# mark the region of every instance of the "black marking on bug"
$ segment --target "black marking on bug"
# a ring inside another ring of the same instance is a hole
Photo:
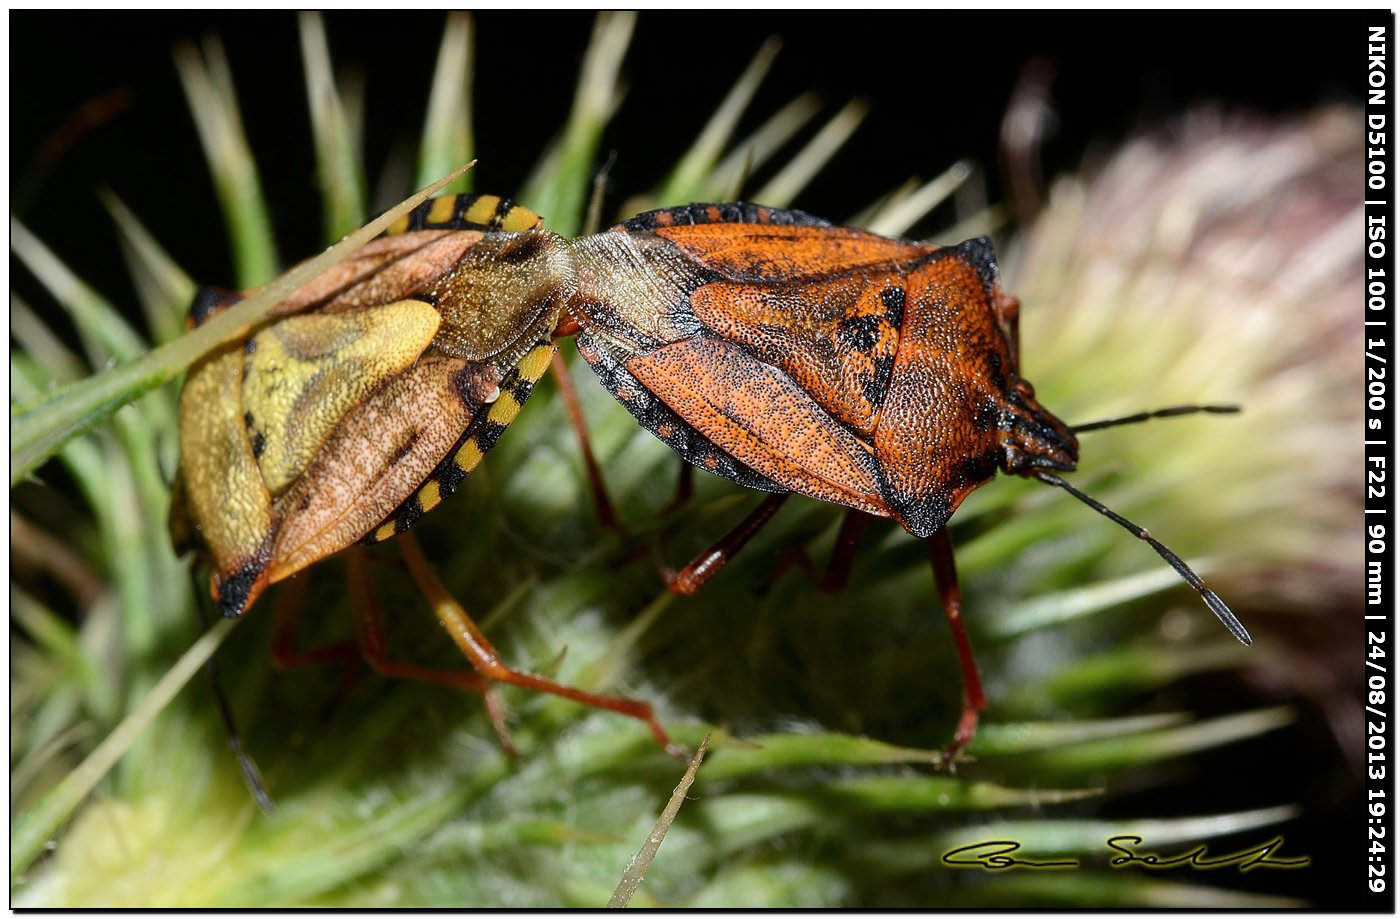
[[[489,223],[490,229],[499,229],[502,225],[514,205],[513,199],[507,196],[502,196],[499,199],[494,213]]]
[[[256,352],[257,348],[257,343],[255,338],[250,337],[250,338],[246,340],[243,346],[244,354],[250,356]]]
[[[1001,418],[1001,411],[996,401],[989,396],[974,413],[972,419],[973,427],[980,432],[987,432],[997,425]]]
[[[431,198],[416,206],[409,212],[408,219],[408,230],[411,231],[421,230],[429,226],[427,219],[428,212],[431,208],[434,200]]]
[[[871,363],[875,364],[875,377],[861,377],[861,395],[865,397],[865,401],[871,403],[871,408],[878,410],[880,406],[885,405],[885,395],[889,393],[889,386],[890,374],[895,373],[895,356],[891,354],[883,354],[877,357],[871,357]]]
[[[242,295],[235,292],[213,287],[202,287],[196,292],[189,309],[189,318],[193,327],[198,327],[228,306],[243,299]]]
[[[988,480],[996,474],[1001,454],[1000,448],[993,448],[978,456],[965,459],[957,463],[952,471],[952,487],[959,488]]]
[[[255,423],[254,418],[250,411],[245,411],[243,415],[243,421],[245,428],[251,430]]]
[[[242,614],[248,603],[248,598],[253,587],[266,570],[270,554],[271,543],[269,539],[259,550],[255,558],[226,577],[218,578],[218,592],[216,604],[219,611],[225,618],[236,618]]]
[[[984,285],[989,292],[999,283],[999,268],[995,251],[992,242],[988,237],[983,236],[964,241],[948,250],[961,256],[976,268]]]
[[[902,329],[905,314],[906,296],[904,289],[899,287],[891,286],[881,290],[880,297],[886,311],[886,319],[897,330]]]
[[[499,262],[512,265],[526,263],[537,257],[544,250],[548,243],[547,234],[541,233],[523,233],[513,239],[500,250],[494,257]]]
[[[873,315],[866,314],[849,317],[841,320],[837,327],[839,336],[852,347],[863,353],[871,353],[879,340],[880,318]]]
[[[455,457],[458,447],[454,447],[444,462],[440,463],[431,478],[438,482],[440,491],[444,498],[452,495],[468,475],[457,463]]]
[[[771,208],[746,202],[723,204],[698,203],[684,206],[659,209],[639,214],[623,222],[619,227],[628,231],[652,231],[666,226],[702,225],[716,223],[748,223],[793,226],[833,226],[830,222],[801,211]]]
[[[465,215],[467,211],[480,195],[473,193],[464,193],[455,196],[451,222],[453,226],[460,226],[466,224]]]
[[[261,432],[255,432],[251,439],[252,456],[256,459],[260,458],[266,447],[266,436]]]
[[[475,442],[483,454],[489,452],[495,445],[500,436],[507,429],[507,425],[493,421],[488,418],[482,418],[477,427],[474,437]]]
[[[887,492],[884,496],[887,504],[895,511],[908,530],[917,537],[926,538],[945,526],[951,516],[952,510],[951,500],[945,495],[936,495],[926,498],[909,497]]]
[[[503,393],[509,393],[522,407],[534,388],[532,383],[520,377],[513,369],[501,383],[501,389]]]
[[[875,368],[875,373],[873,377],[861,379],[862,394],[874,409],[879,409],[882,405],[889,388],[894,362],[894,355],[884,355],[871,358]]]
[[[406,531],[416,525],[424,513],[416,493],[399,506],[394,518],[395,535]]]
[[[997,390],[1011,397],[1013,401],[1018,401],[1008,385],[1008,381],[1003,369],[1003,363],[1001,355],[995,351],[987,351],[987,369],[986,378],[992,381]]]

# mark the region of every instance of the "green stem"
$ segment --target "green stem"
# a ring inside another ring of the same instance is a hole
[[[42,798],[34,808],[17,819],[12,829],[11,871],[13,883],[38,855],[48,841],[88,794],[191,678],[208,660],[239,620],[225,619],[218,622],[191,646],[132,711],[88,756],[83,762]]]

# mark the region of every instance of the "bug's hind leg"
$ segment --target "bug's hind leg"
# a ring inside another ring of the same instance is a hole
[[[972,740],[977,728],[980,711],[986,707],[975,657],[962,620],[960,608],[960,595],[951,543],[946,528],[941,528],[928,538],[928,550],[939,595],[956,643],[963,679],[963,708],[952,742],[945,748],[943,762],[950,767],[961,750]]]
[[[671,501],[660,510],[660,515],[664,517],[676,512],[689,503],[693,496],[694,490],[694,466],[683,459],[680,459],[675,493]]]
[[[790,493],[783,492],[768,495],[760,505],[733,529],[722,537],[708,549],[697,556],[678,573],[666,574],[667,587],[675,594],[689,596],[697,592],[704,583],[729,561],[762,527],[768,523]]]
[[[303,573],[283,581],[273,603],[273,636],[270,651],[273,667],[281,672],[321,663],[340,663],[342,671],[340,691],[331,704],[344,699],[358,678],[360,671],[360,655],[354,641],[339,641],[304,650],[298,647],[299,628],[305,605],[304,599],[309,578]]]
[[[566,362],[560,349],[555,351],[551,359],[551,373],[555,381],[571,423],[578,437],[585,468],[599,521],[606,527],[616,531],[625,538],[628,534],[617,518],[600,467],[595,458],[578,396]]]
[[[387,644],[365,566],[365,549],[352,545],[346,556],[349,573],[349,585],[359,654],[376,672],[388,677],[432,683],[481,694],[492,727],[507,755],[514,759],[518,754],[507,728],[504,705],[493,684],[475,671],[428,668],[392,660],[388,655]],[[412,538],[404,535],[400,539]]]
[[[399,546],[412,577],[431,605],[439,621],[476,671],[475,675],[485,683],[505,683],[559,696],[590,706],[633,717],[646,723],[657,743],[670,754],[685,758],[685,751],[671,742],[668,734],[656,718],[650,704],[636,700],[593,693],[564,685],[548,679],[508,668],[468,614],[447,591],[426,561],[415,538],[409,533],[400,537]]]
[[[1015,368],[1019,371],[1020,362],[1019,316],[1021,305],[1019,298],[1004,291],[999,286],[995,289],[994,306],[998,320],[1006,332],[1008,339]]]
[[[819,570],[803,546],[797,545],[785,549],[778,561],[775,572],[775,581],[790,567],[795,565],[826,593],[833,594],[840,593],[848,584],[859,540],[873,519],[871,515],[852,507],[846,511],[825,571]]]

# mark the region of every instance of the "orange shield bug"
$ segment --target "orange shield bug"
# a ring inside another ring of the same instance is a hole
[[[1251,642],[1239,620],[1182,560],[1149,534],[1054,475],[1077,467],[1076,432],[1042,407],[1019,371],[1016,299],[1001,290],[995,253],[985,237],[947,248],[887,238],[831,224],[803,213],[742,204],[700,204],[642,214],[601,235],[575,241],[577,288],[568,310],[579,328],[578,349],[616,398],[645,426],[694,465],[775,496],[671,581],[676,592],[692,593],[795,492],[850,507],[827,584],[836,587],[844,578],[863,514],[893,518],[928,545],[936,583],[957,643],[964,677],[964,710],[948,754],[954,754],[971,739],[984,701],[974,657],[960,619],[960,597],[946,524],[965,496],[1000,470],[1060,487],[1149,543],[1192,587],[1240,642]],[[1234,410],[1228,406],[1187,406],[1157,414]]]

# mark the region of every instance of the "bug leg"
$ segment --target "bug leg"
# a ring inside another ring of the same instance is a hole
[[[775,572],[775,581],[790,567],[795,565],[826,593],[833,594],[839,593],[847,586],[860,538],[871,522],[871,516],[855,508],[849,508],[843,518],[842,524],[825,571],[819,571],[804,548],[800,545],[787,548],[780,557]]]
[[[943,762],[951,767],[957,755],[971,740],[975,734],[980,712],[986,705],[974,654],[965,630],[960,611],[960,594],[950,538],[945,527],[928,536],[928,549],[935,580],[943,607],[954,636],[963,676],[963,709],[952,742],[945,748]]]
[[[1009,341],[1014,366],[1019,373],[1020,365],[1019,316],[1021,304],[1019,298],[1004,291],[998,286],[995,292],[995,300],[994,305],[999,323],[1006,329]]]
[[[238,765],[245,784],[263,814],[270,815],[275,810],[275,806],[266,789],[256,763],[244,748],[231,707],[222,685],[217,667],[217,653],[206,661],[205,668],[225,729],[226,739]],[[197,600],[196,607],[201,627],[207,630],[213,617],[204,600]]]
[[[385,676],[443,685],[481,694],[492,726],[503,748],[509,757],[516,758],[519,754],[506,727],[504,706],[495,687],[480,674],[470,671],[427,668],[395,661],[388,657],[386,641],[377,607],[374,602],[365,566],[365,549],[354,545],[347,553],[352,603],[359,652],[375,671]]]
[[[603,526],[614,530],[625,537],[627,533],[617,519],[599,466],[594,456],[578,396],[562,352],[557,349],[551,358],[551,372],[557,385],[571,423],[578,437],[587,475],[594,500],[597,515]]]
[[[686,751],[673,743],[655,716],[651,705],[641,701],[592,693],[534,675],[510,669],[502,663],[498,653],[481,632],[465,610],[446,590],[428,564],[412,533],[400,537],[399,546],[411,575],[432,606],[439,621],[484,681],[505,683],[559,696],[590,706],[633,717],[646,723],[657,743],[671,755],[686,759]]]
[[[680,459],[677,480],[676,491],[671,501],[659,512],[663,517],[674,513],[689,503],[693,496],[694,484],[694,466],[683,459]]]
[[[686,596],[695,594],[705,582],[722,567],[769,521],[791,493],[784,492],[769,495],[752,513],[708,549],[696,557],[678,573],[666,577],[668,588],[675,594]]]
[[[339,662],[342,666],[342,678],[339,697],[343,699],[355,682],[360,657],[354,641],[338,641],[307,650],[297,648],[299,629],[308,579],[304,576],[295,576],[285,581],[276,597],[273,613],[273,638],[270,651],[273,667],[281,672],[323,662]]]
[[[605,198],[611,171],[617,159],[617,152],[613,149],[604,164],[595,174],[592,181],[592,188],[581,235],[587,236],[597,234],[601,229],[603,204]]]

